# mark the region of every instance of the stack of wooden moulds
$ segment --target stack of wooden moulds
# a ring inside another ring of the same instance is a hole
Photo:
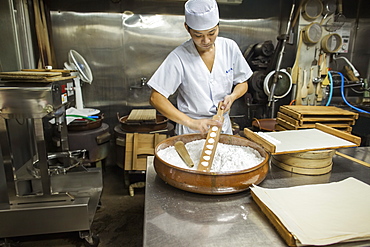
[[[315,128],[315,123],[320,123],[348,133],[350,133],[355,122],[359,114],[333,106],[318,106],[288,105],[286,106],[280,106],[277,116],[275,129],[276,131],[289,130],[298,130],[302,129]],[[271,161],[273,164],[282,169],[294,173],[306,175],[320,175],[328,173],[332,170],[332,158],[335,154],[335,150],[318,150],[316,151],[304,151],[296,153],[273,155]]]
[[[356,119],[358,119],[358,113],[356,113],[336,107],[332,106],[315,106],[293,105],[288,105],[284,106],[280,106],[279,111],[277,115],[275,130],[279,131],[284,130],[296,130],[301,129],[314,128],[316,123],[320,123],[334,128],[340,130],[350,133],[352,130],[351,126],[355,124]]]

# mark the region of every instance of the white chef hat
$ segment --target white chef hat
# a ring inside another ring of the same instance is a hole
[[[219,12],[216,0],[188,0],[185,4],[185,21],[188,26],[192,29],[201,31],[210,29],[216,26],[219,22]]]

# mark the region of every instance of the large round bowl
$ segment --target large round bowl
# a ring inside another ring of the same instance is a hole
[[[268,170],[268,161],[269,157],[265,150],[261,146],[242,137],[230,135],[222,134],[220,136],[219,142],[226,144],[251,147],[258,151],[264,159],[264,161],[256,166],[248,169],[229,172],[207,172],[181,168],[175,165],[166,162],[158,156],[158,152],[170,146],[174,146],[177,141],[182,141],[186,143],[197,140],[206,138],[206,135],[198,134],[186,134],[168,138],[157,145],[155,149],[154,167],[158,176],[167,183],[177,188],[195,193],[215,195],[230,194],[248,190],[250,185],[261,183],[266,177]]]

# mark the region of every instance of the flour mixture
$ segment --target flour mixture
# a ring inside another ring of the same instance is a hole
[[[261,156],[259,152],[251,147],[231,145],[228,144],[218,143],[213,162],[211,169],[211,172],[225,172],[243,170],[251,168],[258,165],[263,162],[265,158]],[[187,169],[196,170],[198,165],[205,141],[205,139],[200,139],[202,140],[198,140],[186,143],[185,146],[189,153],[195,165],[193,168],[189,168],[184,162],[181,158],[176,151],[174,146],[171,146],[164,149],[160,150],[157,154],[161,159],[170,164],[178,167]]]

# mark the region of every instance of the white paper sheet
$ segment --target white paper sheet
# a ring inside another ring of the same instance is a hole
[[[302,245],[326,245],[340,242],[353,241],[361,239],[370,239],[370,186],[354,178],[348,178],[342,181],[325,184],[299,186],[289,188],[267,189],[257,186],[250,187],[253,192],[279,219],[287,229],[290,232],[297,238]]]

